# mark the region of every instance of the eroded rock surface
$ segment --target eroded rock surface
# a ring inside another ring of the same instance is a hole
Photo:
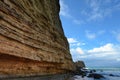
[[[59,4],[59,0],[0,0],[0,74],[7,74],[5,75],[11,74],[15,75],[34,74],[46,75],[47,74],[53,74],[62,73],[73,70],[74,68],[71,56],[69,50],[69,45],[63,31],[59,17],[59,12],[60,8]]]

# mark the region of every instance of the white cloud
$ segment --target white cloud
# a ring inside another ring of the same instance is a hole
[[[120,30],[116,31],[113,31],[113,33],[118,41],[120,42]]]
[[[107,43],[107,44],[91,49],[87,50],[83,50],[83,49],[79,47],[72,49],[71,50],[71,51],[74,61],[78,60],[82,60],[80,59],[85,60],[91,59],[89,60],[93,59],[91,60],[97,60],[95,59],[100,60],[104,60],[102,61],[107,60],[111,60],[120,61],[120,53],[119,55],[120,49],[120,45],[116,45],[111,43]]]
[[[102,19],[103,17],[101,13],[94,13],[88,18],[88,22],[89,21],[95,20],[94,21],[98,19]]]
[[[82,48],[78,47],[76,48],[74,48],[70,49],[71,53],[72,56],[74,61],[75,61],[79,60],[82,56],[83,57],[85,58],[84,54],[84,50]]]
[[[73,38],[67,38],[68,42],[70,43],[74,43],[79,42],[75,39]]]
[[[86,4],[88,4],[85,6],[88,6],[86,10],[85,8],[82,12],[81,10],[81,14],[87,16],[86,22],[87,21],[97,21],[105,18],[106,17],[111,16],[114,11],[119,10],[120,10],[120,2],[117,0],[112,1],[114,0],[104,0],[106,1],[98,0],[86,0]],[[109,7],[110,4],[114,4],[110,6]]]
[[[95,48],[92,49],[87,51],[88,55],[90,55],[90,56],[87,57],[91,58],[93,57],[89,57],[91,56],[94,56],[95,58],[108,59],[116,60],[119,56],[120,57],[119,53],[120,51],[120,46],[119,45],[115,45],[111,43],[108,43],[104,45],[99,47]]]
[[[117,36],[117,40],[120,41],[120,32]]]
[[[106,52],[110,54],[112,53],[110,52],[114,52],[113,44],[109,43],[105,45],[97,48],[93,48],[92,50],[88,50],[88,53],[102,53]]]
[[[70,17],[71,15],[69,13],[69,8],[67,4],[65,4],[64,0],[60,0],[60,14],[61,16]]]
[[[87,34],[89,33],[86,34],[87,38],[91,39],[95,39],[96,37],[97,36],[93,33],[91,33]]]
[[[86,44],[82,42],[78,42],[76,45],[79,46],[84,45]]]
[[[85,43],[81,42],[78,42],[74,43],[70,43],[70,46],[73,47],[83,46],[86,45]]]
[[[120,42],[120,30],[116,30],[118,31],[111,31],[111,33],[115,36],[116,40]]]
[[[74,38],[68,38],[69,44],[70,42],[70,48],[71,46],[70,51],[72,56],[74,60],[75,61],[79,60],[81,56],[84,57],[86,57],[82,55],[84,55],[84,50],[80,47],[86,45],[85,43],[81,42]]]
[[[67,38],[68,41],[70,45],[70,47],[75,47],[87,45],[83,42],[81,42],[74,38]]]
[[[78,25],[80,25],[86,23],[82,20],[76,19],[73,15],[69,14],[71,13],[69,8],[67,4],[65,4],[64,0],[60,0],[60,15],[68,18],[71,19],[72,22]]]
[[[103,30],[100,30],[96,32],[92,32],[88,30],[87,31],[86,29],[85,34],[88,39],[94,39],[98,36],[104,35],[103,34],[107,31]]]
[[[91,10],[91,11],[84,10],[83,9],[82,14],[84,14],[88,16],[87,22],[88,21],[90,21],[99,19],[103,18],[104,14],[103,16],[103,12],[100,7],[100,1],[96,0],[88,0],[87,3],[89,7]],[[83,12],[84,12],[85,13],[83,13]]]
[[[86,36],[88,39],[95,39],[96,38],[96,34],[91,32],[87,30],[86,32],[85,30]]]
[[[76,48],[72,48],[71,51],[72,54],[75,55],[77,54],[78,55],[84,54],[84,50],[83,52],[82,48],[78,47]]]
[[[84,54],[84,52],[79,46],[77,49],[76,47],[76,52],[80,54]]]
[[[76,24],[80,25],[86,23],[82,20],[73,19],[73,22]]]
[[[120,58],[118,58],[115,60],[120,62]]]

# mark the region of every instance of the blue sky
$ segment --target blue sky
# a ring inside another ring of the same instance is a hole
[[[60,7],[61,5],[60,12],[60,16],[62,23],[62,27],[63,25],[64,32],[68,40],[69,41],[71,54],[74,61],[83,60],[87,66],[88,67],[110,67],[120,67],[120,0],[60,0]]]

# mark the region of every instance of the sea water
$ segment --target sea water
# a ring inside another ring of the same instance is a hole
[[[88,70],[96,70],[96,72],[95,73],[103,75],[105,78],[98,79],[90,78],[89,78],[86,76],[82,78],[80,75],[76,75],[70,80],[120,80],[120,68],[88,68]]]

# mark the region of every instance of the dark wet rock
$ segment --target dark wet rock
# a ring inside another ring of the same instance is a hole
[[[90,70],[90,73],[93,73],[97,71],[93,69],[94,70]]]
[[[76,67],[82,69],[80,68],[85,68],[85,63],[82,61],[78,61],[74,63],[76,64],[75,65]]]
[[[87,77],[91,77],[96,79],[105,78],[105,77],[100,74],[94,73],[89,74]]]
[[[117,75],[109,74],[109,76],[116,77],[120,77],[120,75]]]
[[[82,75],[82,77],[86,75],[86,71],[82,70],[85,68],[85,65],[83,61],[78,61],[74,63],[74,64],[76,68],[75,73],[74,71],[75,75]]]
[[[109,76],[115,76],[113,74],[109,74]]]

